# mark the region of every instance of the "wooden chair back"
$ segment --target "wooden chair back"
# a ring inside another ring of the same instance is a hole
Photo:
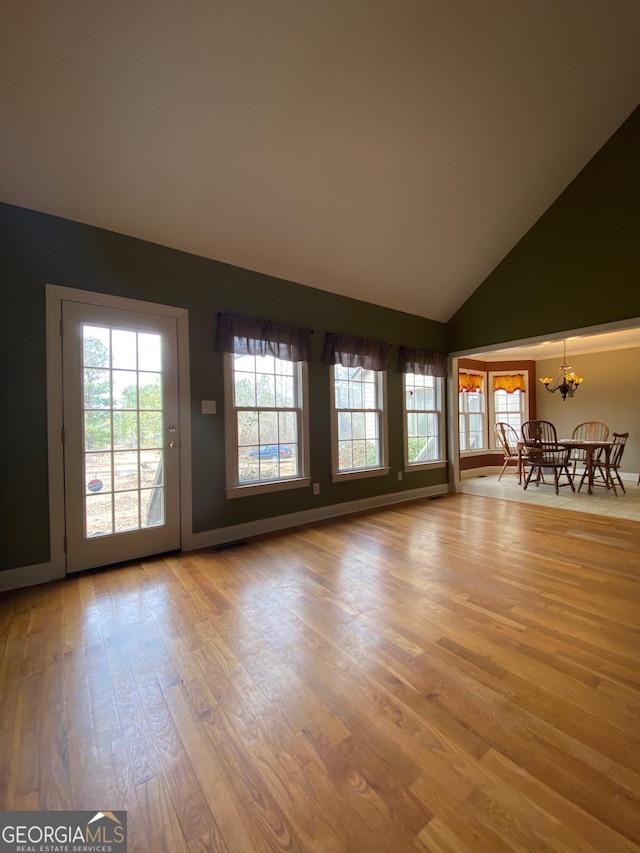
[[[534,473],[536,474],[536,487],[543,481],[542,473],[553,472],[555,491],[558,495],[560,485],[569,485],[572,491],[576,490],[568,467],[569,459],[569,450],[558,445],[555,427],[550,421],[538,420],[525,422],[522,428],[523,438],[525,442],[527,453],[527,464],[529,468],[529,472],[524,482],[524,489],[527,489]],[[560,483],[560,475],[566,476],[566,483]]]
[[[505,422],[499,422],[494,425],[494,431],[503,450],[504,460],[498,479],[500,481],[508,464],[515,463],[517,467],[516,472],[519,484],[521,481],[521,475],[522,465],[525,460],[521,460],[518,451],[518,444],[519,438],[517,433],[511,425]]]
[[[606,460],[606,456],[600,455],[594,459],[594,468],[593,485],[603,485],[608,488],[612,488],[615,495],[617,496],[617,491],[616,482],[625,494],[626,490],[624,484],[620,476],[619,469],[629,433],[620,434],[613,432],[613,444],[610,449],[608,463]],[[586,469],[581,478],[580,487],[581,487],[587,475]]]
[[[571,438],[581,440],[601,440],[606,441],[609,436],[609,428],[605,423],[597,421],[588,421],[582,423],[575,427],[572,433]],[[572,451],[571,457],[574,463],[586,460],[586,451],[577,448]]]
[[[494,427],[495,434],[504,452],[505,459],[518,458],[518,450],[517,446],[519,438],[515,429],[509,424],[505,422],[497,422]]]
[[[532,420],[524,423],[522,427],[523,440],[527,446],[534,449],[539,448],[550,449],[558,447],[557,442],[557,435],[555,427],[553,423],[542,420]]]
[[[613,444],[610,451],[609,467],[617,471],[620,467],[621,461],[629,434],[628,432],[621,434],[613,432]]]

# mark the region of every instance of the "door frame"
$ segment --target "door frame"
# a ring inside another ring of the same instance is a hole
[[[46,284],[47,433],[48,449],[50,557],[52,575],[59,578],[66,575],[65,532],[64,457],[62,434],[63,415],[62,302],[69,301],[175,318],[177,330],[178,385],[178,400],[180,424],[180,446],[179,450],[180,470],[179,486],[180,494],[180,533],[181,551],[190,550],[192,537],[191,415],[188,309],[50,284]]]

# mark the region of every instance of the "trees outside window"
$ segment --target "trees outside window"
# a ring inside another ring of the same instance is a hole
[[[228,489],[256,486],[301,485],[300,480],[308,477],[308,468],[306,396],[306,363],[289,361],[269,356],[225,353],[226,386],[228,390],[227,443]]]
[[[340,364],[334,364],[332,378],[334,459],[334,475],[339,475],[386,471],[386,453],[385,371],[370,370],[360,367],[346,367]]]
[[[445,381],[441,378],[411,373],[404,373],[405,442],[405,461],[408,466],[418,466],[443,460],[443,385]]]

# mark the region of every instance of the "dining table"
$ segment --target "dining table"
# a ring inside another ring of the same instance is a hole
[[[594,469],[595,469],[594,460],[596,452],[601,450],[604,451],[605,457],[603,461],[606,468],[608,466],[611,449],[614,442],[610,440],[576,439],[558,439],[558,445],[571,450],[581,450],[585,451],[585,465],[587,472],[588,494],[593,494]]]

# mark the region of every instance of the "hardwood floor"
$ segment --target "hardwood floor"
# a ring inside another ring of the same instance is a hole
[[[0,807],[4,809],[128,809],[129,851],[180,853],[279,851],[573,851],[640,851],[640,524],[463,494],[404,505],[267,537],[233,549],[167,556],[4,595],[0,607]]]

